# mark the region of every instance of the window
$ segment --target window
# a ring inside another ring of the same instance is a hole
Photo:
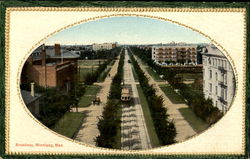
[[[227,84],[227,74],[224,74],[224,83]]]
[[[221,98],[225,99],[224,98],[224,88],[221,88]]]
[[[210,82],[210,93],[212,93],[212,84]]]
[[[223,99],[227,100],[227,89],[224,89],[225,93],[224,91],[224,96],[225,98]]]
[[[217,71],[215,75],[216,77],[216,82],[218,79],[218,75]]]
[[[218,93],[218,87],[216,85],[215,90],[217,96]]]
[[[211,66],[211,60],[212,59],[208,58],[208,61]]]
[[[210,71],[210,79],[212,79],[212,70],[208,70]]]
[[[216,100],[216,108],[218,106],[218,102]]]

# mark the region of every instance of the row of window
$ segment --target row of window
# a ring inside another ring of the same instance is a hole
[[[190,50],[194,51],[196,49],[194,48],[157,48],[159,49],[153,48],[153,50]]]
[[[157,52],[153,51],[153,54],[157,53],[158,54],[168,54],[166,55],[171,54],[169,55],[174,54],[182,54],[191,55],[189,54],[193,55],[196,55],[196,52],[187,52],[189,51],[181,52]]]
[[[203,62],[204,64],[209,64],[209,65],[217,67],[218,66],[220,66],[226,69],[228,64],[228,61],[223,59],[219,59],[214,57],[209,57],[208,59],[208,63],[207,62],[205,58],[203,58]]]
[[[219,80],[221,83],[222,81],[224,85],[225,84],[227,83],[227,74],[226,73],[222,73]],[[211,70],[209,70],[209,78],[212,79],[213,77],[213,71]],[[215,80],[218,81],[218,74],[215,70]]]
[[[220,97],[224,99],[225,100],[227,100],[227,89],[222,87],[221,88]],[[210,92],[212,95],[213,91],[213,85],[211,82],[209,85],[210,89]],[[215,85],[215,95],[218,95],[218,87],[219,86]]]

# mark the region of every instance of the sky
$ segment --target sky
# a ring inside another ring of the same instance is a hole
[[[114,42],[118,42],[118,44],[147,44],[168,43],[173,41],[177,42],[196,43],[209,43],[210,41],[206,38],[198,33],[191,30],[182,26],[168,22],[150,18],[138,17],[112,17],[88,22],[84,23],[78,25],[64,30],[54,35],[45,41],[45,44],[52,45],[50,44],[59,43],[63,45],[69,44],[67,45],[80,44],[87,45],[95,43]]]

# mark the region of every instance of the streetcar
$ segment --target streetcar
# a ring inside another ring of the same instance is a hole
[[[131,93],[129,88],[124,87],[123,89],[122,87],[121,96],[121,101],[125,102],[129,102],[131,99]]]

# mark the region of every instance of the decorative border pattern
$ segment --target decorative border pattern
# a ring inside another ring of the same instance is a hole
[[[9,113],[10,99],[9,74],[10,70],[9,63],[9,45],[10,17],[10,13],[13,11],[59,11],[96,12],[94,11],[103,12],[107,11],[112,12],[241,12],[245,13],[244,16],[244,54],[246,51],[246,8],[207,8],[202,9],[180,8],[68,8],[64,7],[60,8],[50,7],[20,7],[18,8],[7,8],[6,13],[6,23],[5,28],[6,32],[5,36],[6,40],[5,57],[6,66],[5,75],[5,79],[6,83],[5,90],[6,94],[5,99],[6,103],[5,126],[6,126],[5,130],[6,138],[5,136],[6,153],[15,155],[34,154],[61,155],[121,155],[139,155],[178,155],[182,154],[189,155],[200,155],[227,154],[234,155],[238,153],[226,153],[222,152],[218,153],[195,153],[197,154],[189,153],[173,153],[169,152],[165,153],[159,152],[144,152],[147,150],[118,150],[112,149],[113,152],[101,153],[80,153],[72,152],[40,152],[36,151],[28,152],[11,152],[9,149],[9,131],[10,118]],[[82,23],[100,19],[104,18],[122,16],[134,16],[150,18],[167,21],[187,28],[200,34],[207,38],[214,44],[220,47],[233,67],[234,76],[237,77],[237,72],[235,68],[234,62],[231,57],[225,49],[218,43],[209,36],[194,28],[188,26],[179,22],[165,18],[155,16],[134,14],[127,14],[129,13],[122,14],[118,14],[114,14],[99,16],[92,18],[82,20],[66,26],[59,29],[49,34],[44,38],[36,43],[28,52],[24,57],[21,62],[19,66],[18,73],[17,85],[19,85],[20,81],[21,70],[26,60],[33,50],[45,40],[57,33],[65,29],[78,25]],[[67,140],[82,145],[93,148],[107,150],[111,149],[97,147],[85,144],[72,139],[68,138],[53,131],[48,128],[38,121],[30,112],[25,105],[22,98],[20,94],[20,88],[18,88],[18,96],[25,110],[29,116],[33,119],[40,125],[54,134]],[[245,109],[246,105],[245,102],[246,94],[243,94],[243,121],[245,121]],[[245,152],[245,123],[243,123],[243,127],[242,134],[244,135],[242,148]],[[246,53],[243,56],[244,65],[243,72],[246,73]],[[246,76],[244,73],[243,82],[243,92],[245,93],[246,81]],[[236,85],[235,94],[237,94],[238,87],[237,86],[239,80],[235,77],[236,81]],[[182,142],[179,142],[174,144],[166,146],[161,146],[161,148],[171,146]],[[200,134],[198,134],[188,139],[188,140],[195,137]],[[207,130],[214,126],[210,126]],[[234,97],[231,103],[233,103]],[[152,148],[155,149],[160,149],[158,148]]]

